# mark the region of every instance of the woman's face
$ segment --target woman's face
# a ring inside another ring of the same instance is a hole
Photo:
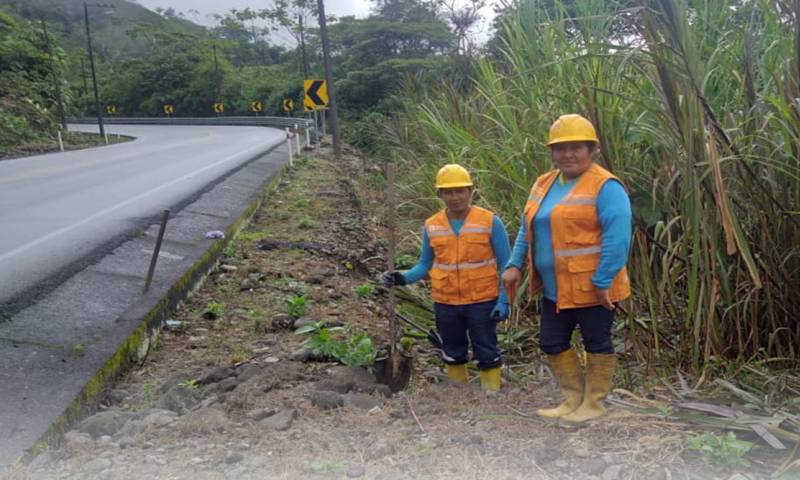
[[[557,143],[550,146],[552,160],[558,169],[569,179],[573,179],[578,177],[586,171],[592,164],[592,151],[586,142],[582,141]]]
[[[464,213],[469,209],[473,191],[473,187],[460,187],[456,188],[443,188],[439,190],[439,194],[450,212],[457,215]]]

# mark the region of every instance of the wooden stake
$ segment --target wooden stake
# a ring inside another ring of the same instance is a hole
[[[388,271],[391,272],[395,270],[395,261],[396,239],[395,231],[396,227],[396,218],[395,165],[389,162],[386,167],[387,187],[387,224],[388,234],[387,265]],[[391,376],[392,379],[396,379],[398,374],[399,362],[397,356],[396,346],[398,338],[397,318],[395,313],[396,299],[394,289],[390,287],[389,292],[389,329]]]

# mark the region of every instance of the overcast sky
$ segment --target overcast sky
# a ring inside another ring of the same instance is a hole
[[[182,12],[192,21],[206,25],[214,25],[211,15],[215,13],[222,14],[234,9],[243,9],[248,7],[252,9],[262,9],[272,5],[269,0],[132,0],[152,10],[158,7],[166,9],[171,7],[178,12]],[[371,5],[368,0],[325,0],[326,14],[340,16],[354,15],[358,17],[368,16]],[[201,13],[199,17],[191,16],[188,11],[193,9]]]
[[[223,14],[228,12],[232,9],[243,9],[249,7],[253,9],[260,9],[268,7],[273,3],[269,0],[131,0],[153,10],[159,7],[166,9],[171,7],[177,12],[182,12],[187,19],[199,24],[210,26],[214,25],[213,14]],[[368,0],[325,0],[326,14],[339,17],[352,15],[361,18],[368,16],[373,4]],[[482,11],[484,19],[473,34],[478,41],[482,42],[488,39],[493,13],[491,6],[487,6]],[[197,10],[199,15],[190,14],[188,10]],[[494,3],[490,0],[486,3]]]

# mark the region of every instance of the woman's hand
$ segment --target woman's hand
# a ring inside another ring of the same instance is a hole
[[[601,305],[605,308],[609,310],[614,310],[615,306],[610,299],[609,293],[609,289],[605,289],[595,288],[596,293],[599,301]]]
[[[512,266],[506,269],[503,273],[501,277],[507,292],[515,292],[520,282],[522,275],[521,269]],[[510,300],[513,302],[513,299]]]

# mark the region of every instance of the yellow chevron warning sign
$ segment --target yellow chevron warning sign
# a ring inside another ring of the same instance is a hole
[[[323,109],[328,107],[329,100],[326,81],[322,80],[306,79],[304,82],[304,110],[307,111],[317,109]]]

